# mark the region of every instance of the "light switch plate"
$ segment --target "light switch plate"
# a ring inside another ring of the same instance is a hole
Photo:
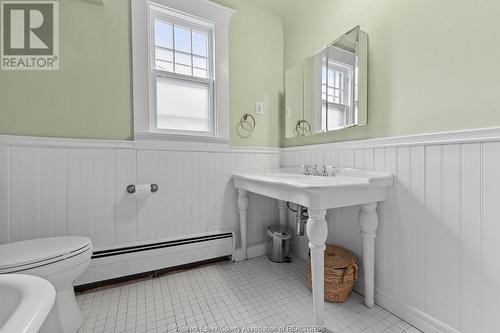
[[[255,111],[256,115],[264,115],[264,106],[263,102],[256,102],[255,107]]]
[[[291,107],[287,107],[286,110],[286,118],[291,118],[292,116],[292,112]]]

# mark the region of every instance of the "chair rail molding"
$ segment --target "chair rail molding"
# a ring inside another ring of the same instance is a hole
[[[450,143],[462,143],[489,142],[500,141],[500,127],[488,128],[472,129],[453,131],[430,133],[410,135],[377,138],[371,139],[365,139],[327,143],[296,146],[282,148],[283,152],[316,149],[333,149],[337,148],[341,149],[356,148],[397,147],[406,146],[433,145],[438,145]]]

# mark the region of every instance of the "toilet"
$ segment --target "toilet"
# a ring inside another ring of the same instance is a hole
[[[30,240],[0,245],[0,274],[8,274],[12,273],[33,275],[41,277],[49,281],[54,287],[56,291],[56,298],[52,309],[39,332],[44,333],[74,333],[80,328],[83,318],[75,298],[73,283],[86,269],[90,263],[92,252],[91,240],[86,237],[55,237]]]

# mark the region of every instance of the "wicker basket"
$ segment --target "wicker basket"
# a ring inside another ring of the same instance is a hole
[[[337,303],[342,303],[346,301],[350,295],[354,284],[357,279],[358,268],[355,256],[349,251],[339,246],[328,244],[327,243],[325,253],[325,272],[324,281],[325,285],[324,292],[325,301]],[[309,255],[307,262],[307,287],[312,290],[311,271],[311,260]]]

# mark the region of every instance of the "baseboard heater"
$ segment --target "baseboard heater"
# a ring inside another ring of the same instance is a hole
[[[154,242],[129,244],[119,247],[94,251],[91,262],[88,268],[76,281],[74,285],[82,285],[127,276],[201,261],[233,255],[234,251],[233,232],[219,232],[176,239],[162,240],[158,240]]]

